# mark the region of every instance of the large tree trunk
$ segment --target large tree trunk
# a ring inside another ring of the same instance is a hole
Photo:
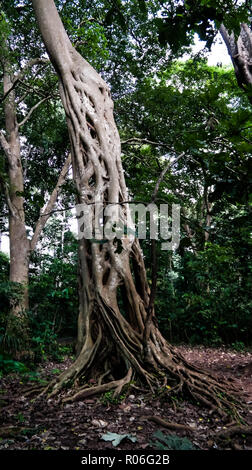
[[[185,384],[195,398],[215,407],[220,406],[220,400],[215,393],[219,386],[215,380],[189,364],[168,344],[159,331],[154,313],[150,316],[148,311],[150,291],[148,287],[142,253],[137,240],[124,237],[122,241],[122,250],[118,249],[118,244],[116,239],[99,243],[84,239],[80,240],[79,251],[81,288],[78,330],[78,357],[71,367],[52,384],[54,394],[67,382],[79,380],[81,391],[65,400],[71,400],[112,389],[119,393],[123,385],[133,380],[153,390],[164,386],[174,380],[174,388],[179,391]],[[34,8],[40,30],[50,57],[59,77],[61,98],[65,109],[72,149],[72,160],[74,176],[78,191],[78,203],[92,204],[96,202],[103,207],[110,203],[119,204],[121,221],[126,224],[127,204],[123,204],[128,198],[121,161],[120,139],[113,117],[113,104],[108,86],[99,75],[80,55],[72,46],[61,22],[53,0],[33,0]],[[97,386],[90,388],[87,384],[89,378],[97,379]],[[122,296],[124,305],[121,311],[118,304],[119,291]],[[151,322],[148,335],[145,330],[147,315]]]
[[[239,87],[243,89],[248,95],[248,99],[252,105],[252,32],[248,25],[244,23],[242,23],[239,37],[236,40],[234,33],[229,34],[227,30],[223,24],[222,24],[220,28],[220,32],[225,43],[233,64],[237,80]]]

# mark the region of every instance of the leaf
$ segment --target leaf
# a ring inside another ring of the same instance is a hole
[[[131,434],[120,434],[108,432],[101,437],[102,440],[108,441],[112,441],[112,443],[114,447],[118,446],[123,439],[127,438],[133,442],[137,442],[137,438],[132,436]]]
[[[139,7],[142,13],[144,13],[147,18],[147,10],[148,12],[145,2],[145,0],[138,0]]]
[[[157,449],[164,450],[168,449],[169,450],[194,450],[195,448],[193,444],[186,438],[182,438],[176,435],[170,435],[164,434],[160,429],[153,434],[153,438],[155,438],[157,442],[149,442],[149,446],[150,445]]]

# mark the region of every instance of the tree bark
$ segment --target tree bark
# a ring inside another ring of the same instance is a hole
[[[15,97],[12,80],[11,67],[6,53],[4,60],[4,75],[3,80],[4,90],[4,94],[7,95],[4,106],[6,137],[4,150],[7,155],[8,160],[9,178],[9,204],[10,208],[9,215],[10,258],[10,281],[20,284],[22,288],[23,292],[18,303],[12,306],[12,314],[16,317],[20,316],[28,307],[28,271],[30,251],[29,243],[26,233],[23,191],[24,191],[23,174],[20,151],[20,138],[18,130],[18,125],[16,116]],[[1,141],[5,139],[3,135]]]
[[[9,278],[11,282],[16,283],[19,287],[19,292],[18,299],[12,303],[10,313],[7,324],[6,336],[13,336],[20,342],[20,349],[24,350],[29,342],[29,328],[26,313],[29,307],[29,296],[28,292],[29,276],[29,265],[31,252],[35,249],[38,239],[49,217],[56,200],[61,187],[65,180],[71,162],[70,155],[66,160],[61,172],[57,183],[44,212],[37,222],[32,240],[28,240],[25,222],[24,199],[23,195],[24,189],[24,179],[21,159],[19,127],[22,123],[18,124],[17,119],[15,89],[15,85],[24,72],[25,68],[18,74],[18,78],[13,76],[12,71],[7,43],[2,44],[1,58],[3,73],[4,107],[5,127],[6,135],[0,130],[0,143],[4,151],[8,165],[8,169],[9,183],[4,185],[6,200],[9,210],[9,229],[10,251],[10,273]],[[36,63],[44,62],[44,59],[35,59],[26,64],[30,66]]]
[[[71,366],[49,385],[51,396],[56,394],[65,384],[74,382],[79,384],[80,389],[74,396],[68,397],[63,401],[73,401],[95,393],[101,393],[105,390],[114,389],[116,394],[131,380],[137,381],[153,391],[166,386],[168,379],[173,385],[172,390],[180,390],[185,386],[196,399],[216,408],[228,407],[228,399],[218,398],[217,393],[225,388],[206,373],[187,363],[162,336],[158,328],[154,315],[148,316],[150,292],[147,282],[143,258],[139,243],[136,239],[124,236],[121,241],[121,250],[116,238],[99,243],[82,238],[79,245],[80,287],[80,301],[78,327],[78,357]],[[71,145],[72,162],[74,177],[78,192],[78,203],[94,204],[98,203],[103,207],[111,203],[115,204],[119,207],[122,224],[126,223],[127,204],[122,201],[128,201],[128,197],[121,160],[120,138],[113,118],[113,104],[108,86],[99,75],[71,45],[58,14],[53,0],[33,0],[35,14],[47,50],[59,78],[60,92],[66,115]],[[97,380],[97,384],[91,392],[87,381],[91,378]],[[148,326],[147,345],[143,340],[147,317],[150,322]],[[124,304],[121,311],[118,304],[118,294],[119,290],[122,294]],[[91,221],[94,229],[95,220]]]
[[[243,89],[248,95],[248,99],[252,105],[252,32],[248,25],[244,23],[242,23],[239,37],[236,39],[234,33],[229,34],[223,23],[220,28],[220,33],[225,43],[233,64],[237,80],[239,87]]]

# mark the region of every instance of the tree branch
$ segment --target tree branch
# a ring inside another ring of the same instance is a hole
[[[33,106],[23,120],[19,123],[18,124],[18,128],[19,128],[25,124],[30,117],[33,112],[44,102],[51,98],[51,95],[49,95],[38,102]]]
[[[20,86],[29,93],[32,93],[38,95],[40,97],[44,98],[45,96],[45,94],[38,89],[34,88],[26,83],[24,81],[20,80]]]
[[[16,86],[19,81],[20,80],[15,80],[12,85],[8,90],[0,99],[0,103],[2,103],[8,96],[13,90]]]
[[[145,144],[150,144],[152,145],[165,147],[172,151],[172,152],[176,152],[170,146],[165,143],[161,142],[157,142],[151,141],[147,139],[137,138],[138,137],[133,137],[121,142],[121,145],[129,145]]]
[[[12,85],[9,89],[0,99],[0,103],[3,102],[22,79],[24,76],[27,69],[33,66],[39,64],[43,64],[51,62],[47,59],[39,58],[35,58],[37,59],[32,59],[27,62],[21,71],[19,71],[17,75],[15,77],[14,81]]]
[[[32,67],[35,65],[46,64],[50,64],[50,63],[49,59],[43,58],[35,58],[28,61],[23,68],[15,77],[16,80],[21,80],[24,76],[25,73],[27,69]]]
[[[61,188],[65,181],[71,162],[71,154],[69,154],[65,162],[56,185],[45,208],[41,214],[36,224],[35,230],[31,242],[31,252],[35,249],[38,239],[46,223],[52,212],[53,207],[56,201]]]
[[[165,175],[169,169],[181,159],[185,154],[184,152],[179,155],[172,161],[169,162],[162,171],[156,183],[152,196],[152,202],[154,203],[156,200],[157,195],[160,185],[161,184],[163,180]]]

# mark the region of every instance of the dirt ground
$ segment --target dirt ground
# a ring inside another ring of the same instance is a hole
[[[195,449],[219,449],[252,450],[252,434],[233,431],[233,424],[222,418],[212,411],[190,400],[164,397],[146,400],[144,395],[132,388],[119,403],[113,403],[112,395],[87,399],[70,404],[62,404],[59,398],[47,400],[43,398],[34,401],[35,395],[30,393],[31,386],[40,386],[69,366],[71,359],[67,358],[61,363],[49,362],[40,367],[34,376],[35,382],[19,375],[8,375],[0,381],[0,407],[1,411],[0,426],[0,450],[59,450],[69,450],[114,449],[112,442],[103,440],[102,437],[109,432],[120,434],[130,434],[135,443],[125,437],[116,448],[128,450],[133,449],[137,450],[150,448],[153,441],[153,433],[160,429],[164,434],[170,434],[189,439]],[[189,362],[209,370],[218,377],[227,379],[236,386],[250,408],[243,417],[252,428],[252,380],[252,352],[237,352],[220,348],[212,348],[179,346],[177,348]],[[187,426],[186,430],[172,430],[164,427],[149,418],[160,417],[166,421]]]

